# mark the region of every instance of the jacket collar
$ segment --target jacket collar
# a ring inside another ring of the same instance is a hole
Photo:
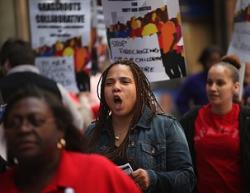
[[[150,128],[150,121],[151,123],[150,119],[152,111],[146,106],[144,109],[142,114],[139,120],[135,125],[134,127],[136,128],[140,127],[141,128],[146,129]]]
[[[37,74],[41,74],[40,73],[37,67],[33,65],[27,64],[22,65],[16,66],[14,67],[9,70],[8,75],[13,73],[22,72],[32,72]]]

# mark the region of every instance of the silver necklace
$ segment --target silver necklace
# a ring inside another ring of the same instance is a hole
[[[124,133],[128,132],[125,130],[125,132],[123,132],[118,135],[116,135],[114,136],[115,140],[115,141],[119,141],[120,140],[120,136],[121,138],[124,134]]]

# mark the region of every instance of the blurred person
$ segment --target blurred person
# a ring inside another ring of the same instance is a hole
[[[250,63],[247,62],[245,65],[245,69],[244,82],[244,87],[249,86],[250,84]]]
[[[7,193],[39,193],[56,193],[63,192],[86,193],[125,193],[129,192],[134,193],[139,193],[140,191],[131,178],[127,176],[118,168],[105,158],[99,155],[93,155],[84,154],[84,140],[78,129],[74,126],[72,116],[62,104],[58,98],[50,92],[34,87],[25,87],[13,95],[8,104],[3,116],[4,130],[10,157],[15,159],[15,165],[4,173],[0,175],[0,192]]]
[[[4,77],[0,79],[0,102],[1,106],[5,106],[9,99],[18,89],[24,86],[29,84],[36,85],[42,88],[55,93],[63,102],[65,106],[69,109],[72,114],[75,126],[79,129],[83,129],[83,119],[78,111],[76,106],[73,102],[68,92],[62,86],[54,81],[43,76],[39,74],[39,70],[34,66],[35,54],[28,42],[22,40],[16,39],[8,39],[2,46],[0,52],[0,63],[1,67]],[[1,131],[2,129],[0,125],[0,156],[4,160],[6,160],[6,146],[4,138]]]
[[[154,90],[153,92],[156,97],[156,99],[159,103],[159,106],[157,110],[161,111],[161,109],[164,113],[174,115],[172,116],[178,117],[178,115],[176,111],[174,100],[174,92],[172,90],[168,90],[164,89],[164,91],[162,90]]]
[[[2,130],[0,130],[1,134],[0,133],[1,138],[0,141],[1,139],[0,148],[0,154],[1,152],[0,157],[0,173],[5,171],[7,166],[6,155],[5,147],[5,143],[4,142],[2,146],[2,141],[4,141],[2,133]]]
[[[205,91],[206,86],[207,74],[209,67],[216,63],[220,61],[222,55],[221,51],[217,47],[211,46],[204,49],[201,54],[199,60],[198,60],[203,67],[203,71],[199,73],[192,75],[189,76],[182,84],[176,98],[176,106],[178,111],[181,115],[188,111],[192,106],[199,105],[203,105],[208,103],[208,100],[206,94],[206,89]]]
[[[173,113],[175,108],[174,105],[173,98],[171,94],[172,93],[162,93],[159,97],[159,103],[162,108],[163,112],[171,114]]]
[[[104,155],[118,165],[130,164],[134,171],[130,174],[134,180],[144,192],[161,193],[169,192],[178,193],[188,193],[192,191],[195,183],[195,179],[188,147],[183,131],[176,119],[161,112],[156,111],[158,104],[153,93],[150,88],[150,83],[140,68],[133,61],[121,60],[110,65],[103,73],[99,82],[100,90],[99,96],[100,98],[100,105],[99,114],[96,122],[92,123],[87,130],[86,134],[90,140],[88,148],[90,152],[95,152]]]
[[[196,193],[237,193],[250,192],[250,154],[249,150],[250,142],[250,110],[248,107],[240,106],[238,102],[238,96],[240,88],[238,67],[240,67],[240,63],[234,58],[226,56],[221,59],[224,60],[214,65],[209,69],[206,86],[206,90],[209,102],[207,105],[190,110],[180,121],[183,127],[187,138],[193,161],[197,177],[197,184]]]
[[[94,120],[94,116],[91,107],[91,101],[89,99],[89,92],[85,91],[87,92],[73,93],[69,93],[71,97],[76,105],[78,110],[83,118],[84,122],[81,132],[84,133],[85,130],[90,123]]]
[[[0,173],[4,171],[5,171],[7,165],[6,158],[6,151],[5,142],[3,134],[3,130],[0,125]],[[6,105],[0,105],[0,119],[2,116]]]
[[[6,103],[9,97],[19,88],[25,85],[30,84],[34,84],[45,89],[53,91],[60,95],[65,106],[69,109],[72,114],[74,119],[74,123],[77,128],[82,129],[83,125],[83,119],[78,111],[76,106],[72,100],[67,90],[61,85],[52,80],[47,78],[44,76],[40,75],[38,68],[34,65],[35,63],[35,54],[31,47],[29,43],[19,39],[7,39],[2,46],[0,53],[0,63],[3,72],[5,76],[0,81],[0,87],[2,98],[3,99],[2,103]]]
[[[244,88],[242,102],[243,105],[250,106],[250,85],[248,86],[247,86]]]
[[[6,170],[6,167],[7,163],[0,155],[0,173]]]
[[[245,105],[250,106],[250,63],[246,63],[245,66],[245,72],[243,85],[244,87],[243,86],[243,91],[242,104]]]
[[[81,92],[80,94],[79,92],[78,98],[80,106],[79,111],[80,109],[80,112],[84,118],[84,131],[94,119],[94,115],[92,111],[91,103],[90,98],[90,93],[88,92]]]

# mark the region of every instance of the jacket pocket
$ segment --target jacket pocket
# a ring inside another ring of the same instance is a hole
[[[142,156],[142,163],[144,166],[144,168],[148,169],[161,170],[165,168],[166,158],[166,146],[163,144],[153,144],[143,143],[141,144]]]

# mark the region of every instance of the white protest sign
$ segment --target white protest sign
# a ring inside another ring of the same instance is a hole
[[[231,42],[228,50],[228,54],[233,54],[237,55],[240,59],[242,66],[240,70],[240,74],[241,90],[240,96],[242,96],[243,89],[243,85],[245,70],[245,66],[246,64],[250,65],[250,4],[249,0],[242,0],[237,2],[236,7],[234,21],[234,29]]]
[[[179,5],[178,0],[167,1],[157,0],[154,1],[150,0],[137,0],[129,1],[115,0],[117,1],[109,0],[103,0],[104,19],[107,29],[107,34],[111,60],[116,61],[120,59],[127,59],[132,60],[138,64],[143,70],[146,75],[151,82],[165,80],[182,77],[186,75],[186,71],[184,57],[183,45],[179,13]]]
[[[64,41],[73,37],[81,36],[83,44],[87,44],[89,39],[90,31],[90,0],[62,0],[58,1],[54,0],[29,0],[30,14],[31,31],[32,45],[35,49],[41,46],[45,45],[50,46],[54,44],[57,40]]]
[[[57,61],[62,61],[67,60],[67,65],[71,64],[78,79],[77,85],[86,84],[79,80],[82,76],[83,72],[88,72],[91,66],[91,57],[89,46],[91,40],[90,36],[91,10],[91,0],[59,0],[61,1],[53,0],[29,0],[30,23],[31,27],[31,34],[32,46],[39,58],[35,61],[40,62],[41,60],[44,65],[48,59],[48,64]],[[64,83],[70,91],[74,90],[78,86],[69,85],[69,83]],[[51,78],[55,80],[60,80],[60,84],[64,81],[62,78],[54,77],[50,73]],[[44,70],[42,64],[38,63],[40,70],[46,72],[48,67],[47,65]],[[69,80],[75,79],[72,73],[68,71],[69,75],[64,74],[64,76],[73,77]],[[65,59],[65,57],[71,57],[71,59]],[[64,68],[64,73],[68,72]],[[56,71],[52,73],[56,76]],[[62,60],[58,58],[62,56]],[[74,83],[70,80],[70,84]],[[56,59],[52,57],[58,57]],[[39,57],[44,57],[43,59]]]
[[[142,70],[146,73],[148,78],[152,81],[158,81],[166,79],[166,74],[164,68],[162,64],[162,60],[160,51],[157,40],[157,35],[153,35],[151,36],[145,37],[143,41],[141,41],[141,38],[130,39],[118,38],[111,39],[110,44],[111,42],[111,51],[114,56],[113,58],[114,60],[125,59],[133,60],[134,61],[138,64],[144,64],[140,66]],[[152,42],[157,42],[154,44],[150,43]],[[144,45],[149,45],[145,47],[144,46]]]
[[[76,82],[74,68],[73,58],[71,57],[38,57],[36,60],[36,65],[38,68],[41,74],[51,79],[52,79],[61,84],[68,90],[74,92],[78,92],[78,88],[76,86]]]

